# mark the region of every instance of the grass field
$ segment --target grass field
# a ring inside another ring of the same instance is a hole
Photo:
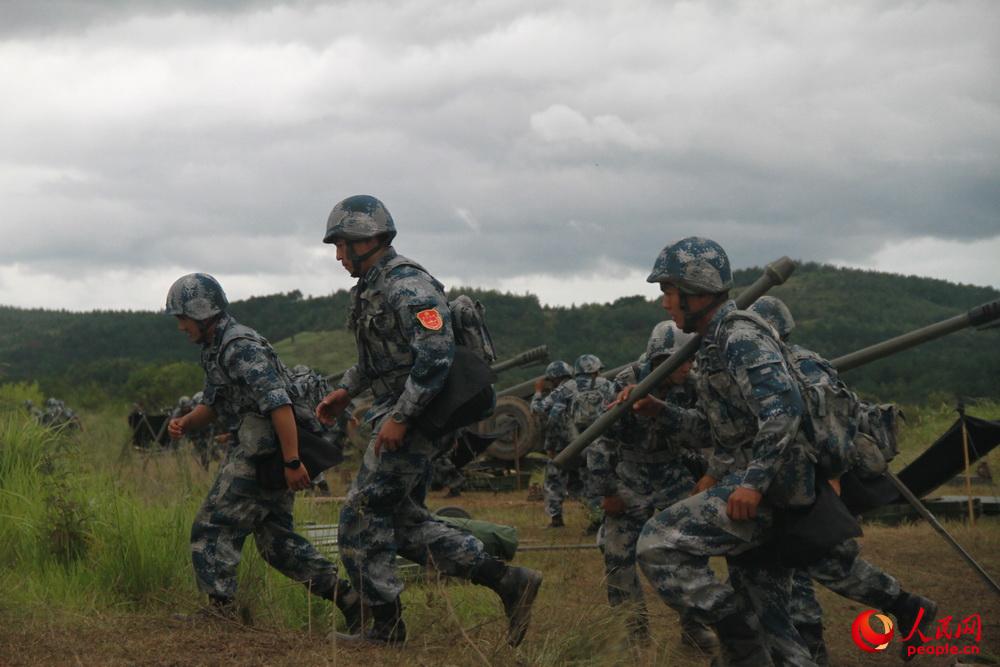
[[[457,665],[480,664],[557,665],[669,665],[708,664],[708,658],[678,643],[677,617],[647,590],[655,643],[650,649],[636,654],[626,647],[624,625],[607,609],[600,554],[596,549],[524,551],[514,561],[543,571],[545,578],[527,640],[517,651],[505,646],[503,610],[491,591],[433,577],[409,585],[404,598],[411,641],[405,650],[345,649],[326,638],[339,616],[328,603],[314,599],[264,565],[249,542],[241,569],[239,603],[253,619],[253,627],[223,622],[192,626],[172,619],[173,612],[194,610],[200,602],[188,561],[187,538],[190,522],[211,480],[185,449],[148,456],[123,446],[127,433],[122,410],[85,414],[85,433],[59,437],[24,423],[20,416],[0,414],[0,665],[69,664],[96,665],[285,665]],[[942,616],[982,615],[981,663],[1000,656],[1000,601],[927,524],[911,524],[898,527],[867,525],[862,554],[899,577],[906,587],[938,600]],[[541,504],[522,491],[507,494],[467,493],[457,500],[431,497],[431,508],[459,503],[476,518],[518,526],[522,546],[590,544],[581,531],[587,521],[579,504],[568,502],[566,530],[547,531]],[[833,665],[895,664],[896,650],[874,656],[861,652],[850,639],[850,623],[863,608],[820,589]],[[975,527],[949,522],[948,529],[995,578],[1000,578],[1000,521],[984,518]],[[911,459],[952,422],[955,413],[944,407],[911,409],[900,461]],[[305,496],[296,505],[296,523],[337,523],[337,501]],[[331,475],[335,495],[343,494],[350,477],[351,463]],[[1000,419],[1000,405],[970,407],[970,415]],[[947,665],[954,659],[919,657],[913,665]],[[1000,470],[997,451],[989,457],[994,470]],[[724,561],[712,564],[724,577]],[[976,492],[997,493],[987,485]]]

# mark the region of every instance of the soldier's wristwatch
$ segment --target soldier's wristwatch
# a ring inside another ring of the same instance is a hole
[[[392,422],[399,424],[404,424],[404,425],[408,423],[408,418],[400,411],[396,410],[391,413],[389,417]]]
[[[300,459],[296,458],[288,461],[284,461],[284,467],[295,470],[299,468],[302,464]]]

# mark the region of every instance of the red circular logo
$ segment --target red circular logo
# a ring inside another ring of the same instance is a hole
[[[871,653],[883,651],[887,648],[894,634],[894,627],[891,619],[875,610],[869,610],[863,612],[856,617],[852,624],[852,639],[861,650]],[[877,618],[883,629],[879,631],[872,627],[871,617]]]

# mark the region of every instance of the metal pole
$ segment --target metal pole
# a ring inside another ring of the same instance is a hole
[[[965,484],[966,490],[970,525],[975,526],[975,517],[973,509],[973,504],[971,482],[971,475],[969,455],[968,431],[965,416],[964,404],[960,400],[958,407],[962,431],[964,463],[965,467]]]
[[[940,534],[996,593],[1000,595],[1000,587],[978,563],[946,530],[928,509],[923,504],[893,472],[887,470],[886,474],[898,491],[935,530]]]
[[[686,361],[694,356],[700,346],[701,336],[696,334],[691,340],[656,368],[641,382],[632,391],[628,398],[607,411],[571,443],[564,448],[553,460],[556,465],[562,467],[572,462],[582,453],[584,449],[625,413],[634,403],[648,394]],[[763,275],[735,299],[738,308],[743,309],[747,308],[772,287],[784,283],[794,271],[796,265],[788,257],[782,257],[767,266]]]

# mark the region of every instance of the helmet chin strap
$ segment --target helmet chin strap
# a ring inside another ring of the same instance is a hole
[[[211,342],[207,340],[207,333],[212,326],[220,320],[224,313],[220,312],[212,316],[205,320],[194,320],[200,333],[200,342],[207,344]]]
[[[348,241],[346,249],[347,251],[347,256],[351,263],[352,267],[351,276],[357,278],[362,276],[361,265],[385,246],[381,242],[365,253],[357,254],[354,249],[355,244],[361,240],[355,240],[353,241]]]
[[[685,333],[697,333],[697,326],[707,313],[714,309],[726,299],[725,294],[717,294],[708,304],[697,310],[691,312],[688,300],[689,295],[681,291],[680,296],[680,305],[681,309],[684,314],[684,321],[682,329]]]

